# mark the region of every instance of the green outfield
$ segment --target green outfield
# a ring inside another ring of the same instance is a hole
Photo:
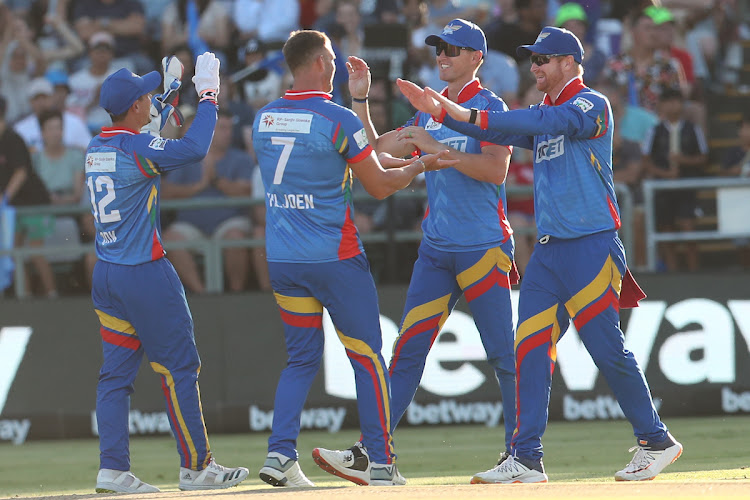
[[[395,435],[399,467],[412,487],[442,486],[448,497],[478,496],[461,493],[450,495],[450,485],[466,485],[472,473],[491,467],[499,451],[502,429],[476,426],[401,428]],[[682,457],[649,485],[663,482],[675,483],[675,488],[700,482],[732,483],[742,487],[746,494],[725,496],[750,498],[750,416],[702,418],[673,418],[667,420],[673,435],[686,446]],[[92,494],[98,465],[98,442],[94,439],[82,440],[31,442],[18,446],[0,444],[0,497],[23,497]],[[574,496],[595,498],[585,493],[588,482],[592,492],[602,483],[614,483],[611,475],[630,460],[628,448],[634,444],[629,425],[623,421],[598,422],[551,423],[545,436],[545,464],[550,480],[550,487],[555,484],[579,485]],[[178,464],[174,440],[169,437],[133,438],[131,445],[132,470],[142,479],[172,493],[168,497],[175,496]],[[211,439],[212,448],[219,463],[232,466],[243,465],[251,470],[250,478],[233,492],[254,492],[253,498],[269,487],[257,479],[257,471],[261,466],[265,455],[267,434],[244,434],[240,435],[214,435]],[[316,446],[339,448],[349,447],[359,435],[353,429],[334,434],[319,432],[304,432],[299,443],[300,463],[307,476],[320,486],[338,487],[349,484],[325,473],[313,463],[309,453]],[[493,495],[501,495],[499,491],[461,488],[455,492],[494,491]],[[673,498],[692,498],[691,494],[677,494]],[[527,498],[519,493],[531,490],[517,489],[514,496]],[[639,498],[649,498],[648,492],[640,492]],[[556,495],[567,496],[562,488]],[[342,491],[336,488],[325,491]]]

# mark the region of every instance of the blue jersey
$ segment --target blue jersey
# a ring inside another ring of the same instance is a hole
[[[195,119],[185,136],[179,140],[172,140],[140,133],[124,128],[104,128],[101,133],[92,139],[87,150],[85,167],[86,179],[96,230],[95,240],[98,259],[115,264],[135,265],[159,259],[165,255],[161,240],[159,201],[161,173],[199,161],[206,155],[212,139],[217,116],[215,104],[206,101],[199,104]]]
[[[446,117],[443,124],[485,140],[520,146],[534,151],[534,190],[535,216],[538,233],[564,239],[576,238],[605,231],[619,229],[621,222],[614,187],[612,163],[613,118],[609,101],[604,95],[584,86],[580,79],[574,79],[564,89],[554,105],[547,95],[544,102],[525,110],[516,110],[503,113],[479,113],[483,129]]]
[[[350,110],[332,102],[329,94],[315,91],[288,91],[283,97],[268,104],[257,113],[253,128],[253,142],[266,194],[266,240],[267,260],[271,262],[329,262],[351,258],[364,251],[353,221],[354,213],[351,195],[352,177],[349,164],[361,161],[372,152],[361,120]]]
[[[425,173],[428,198],[428,206],[422,226],[425,242],[434,248],[447,251],[482,250],[498,246],[510,238],[512,231],[506,217],[506,197],[504,184],[498,185],[473,179],[453,167]],[[405,126],[414,125],[421,126],[437,141],[464,153],[480,154],[482,147],[495,143],[475,139],[433,120],[429,114],[419,112]],[[465,107],[483,110],[507,111],[507,107],[501,99],[488,90],[482,88],[478,79],[473,79],[458,93],[458,103]]]

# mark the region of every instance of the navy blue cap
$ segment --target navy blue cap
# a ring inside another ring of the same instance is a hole
[[[451,21],[444,27],[442,33],[438,35],[430,35],[425,39],[425,43],[431,46],[435,46],[442,40],[449,44],[460,47],[465,47],[481,51],[484,57],[487,53],[487,44],[485,35],[481,28],[475,24],[466,20],[458,18]]]
[[[523,45],[517,48],[517,55],[524,57],[529,56],[532,52],[544,55],[572,55],[578,64],[582,63],[584,55],[584,50],[579,40],[571,31],[561,28],[547,26],[541,31],[534,44],[530,45]]]
[[[105,78],[101,87],[99,105],[107,111],[114,115],[119,115],[127,111],[133,103],[142,96],[147,94],[156,89],[161,83],[161,74],[157,71],[153,71],[141,77],[124,68],[123,68]]]

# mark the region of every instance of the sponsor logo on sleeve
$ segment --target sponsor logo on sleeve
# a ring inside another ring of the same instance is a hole
[[[164,150],[166,144],[168,140],[164,138],[158,137],[156,137],[150,142],[148,147],[155,150]]]
[[[90,153],[86,155],[85,172],[116,172],[116,152],[100,152],[98,153]]]
[[[582,97],[578,97],[573,101],[573,105],[574,105],[578,107],[585,113],[586,113],[591,110],[594,106],[592,102]]]
[[[354,133],[353,137],[359,149],[364,149],[369,143],[369,142],[365,131],[363,127],[362,129]]]
[[[313,114],[291,113],[280,113],[266,112],[262,114],[259,124],[258,132],[284,132],[291,133],[310,134],[312,119]]]

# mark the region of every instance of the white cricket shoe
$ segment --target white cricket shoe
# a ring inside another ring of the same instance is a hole
[[[313,487],[316,485],[306,477],[299,466],[298,461],[276,452],[270,452],[267,456],[264,465],[259,472],[260,479],[273,486],[284,487]]]
[[[360,441],[350,448],[345,450],[330,450],[323,448],[315,448],[312,453],[313,458],[317,465],[327,472],[360,485],[406,485],[406,480],[394,464],[385,465],[372,463],[366,449]],[[373,473],[373,468],[377,469]]]
[[[548,478],[544,471],[543,465],[540,459],[538,466],[534,467],[530,467],[521,462],[522,459],[509,455],[496,466],[489,470],[475,474],[471,480],[471,484],[491,484],[498,483],[502,484],[525,483],[546,483]]]
[[[144,482],[139,479],[130,471],[121,471],[110,469],[100,469],[98,472],[95,492],[100,493],[146,493],[161,492],[158,488]]]
[[[647,442],[643,441],[639,441],[638,445],[629,449],[629,453],[635,451],[633,458],[625,468],[615,473],[615,480],[620,481],[634,481],[651,480],[657,475],[666,467],[678,459],[681,455],[683,451],[683,446],[668,432],[666,441],[648,446]]]
[[[197,471],[181,467],[179,475],[179,490],[201,490],[220,489],[232,487],[243,481],[249,474],[248,469],[243,467],[233,468],[225,467],[216,463],[212,458],[207,467],[200,471]]]

